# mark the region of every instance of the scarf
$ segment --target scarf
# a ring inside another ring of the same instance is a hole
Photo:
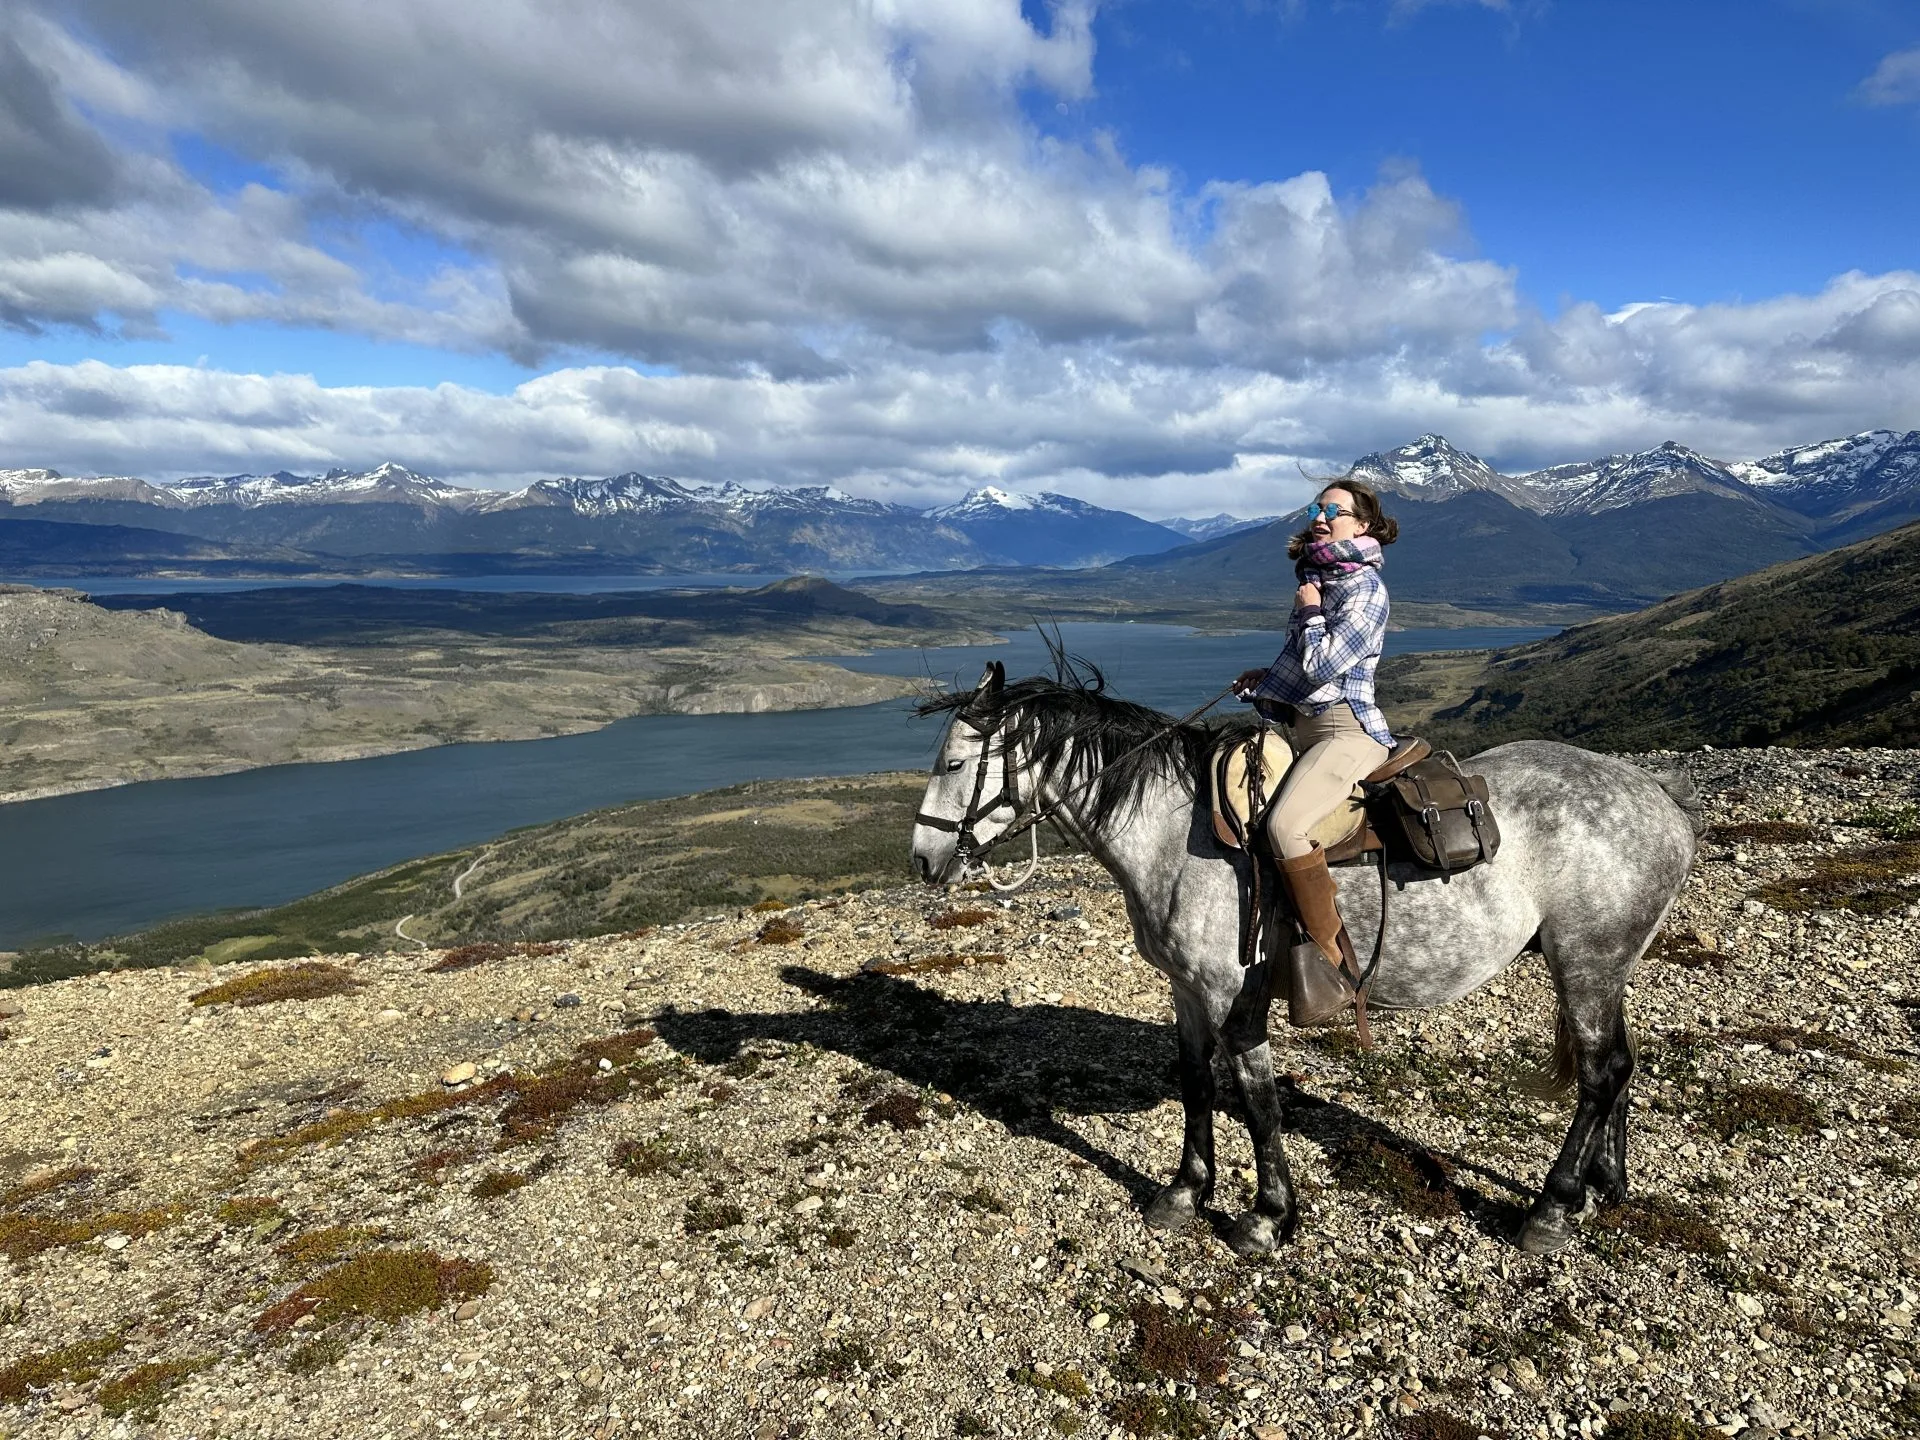
[[[1297,573],[1301,583],[1325,584],[1369,567],[1378,568],[1383,564],[1383,547],[1372,536],[1362,535],[1350,540],[1311,542],[1296,564]]]

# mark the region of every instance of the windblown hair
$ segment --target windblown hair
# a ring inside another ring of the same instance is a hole
[[[1383,546],[1393,544],[1398,538],[1398,522],[1385,514],[1377,492],[1369,485],[1349,477],[1333,480],[1321,488],[1319,495],[1336,488],[1346,491],[1353,497],[1355,517],[1366,527],[1364,532]],[[1290,537],[1288,549],[1289,558],[1298,562],[1313,539],[1310,527]]]
[[[932,697],[918,705],[919,716],[950,712],[997,726],[1002,740],[1023,750],[1039,773],[1049,774],[1056,784],[1079,786],[1077,811],[1088,827],[1098,829],[1139,803],[1154,778],[1171,778],[1193,794],[1206,759],[1222,732],[1220,727],[1195,722],[1180,724],[1156,710],[1107,695],[1105,675],[1089,661],[1068,655],[1049,637],[1054,673],[1008,681],[997,689],[960,691]],[[1070,755],[1074,768],[1070,775],[1059,768]],[[1252,722],[1228,722],[1241,728]]]

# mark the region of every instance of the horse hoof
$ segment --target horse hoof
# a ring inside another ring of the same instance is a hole
[[[1235,1254],[1243,1258],[1256,1258],[1273,1254],[1290,1236],[1293,1229],[1293,1216],[1282,1218],[1250,1212],[1241,1216],[1230,1228],[1226,1237],[1226,1243]]]
[[[1546,1255],[1558,1252],[1570,1244],[1576,1236],[1575,1225],[1562,1212],[1548,1214],[1533,1214],[1528,1217],[1517,1238],[1518,1247],[1525,1253],[1536,1255]]]
[[[1191,1190],[1169,1185],[1157,1194],[1144,1213],[1145,1224],[1156,1230],[1176,1230],[1193,1222],[1198,1216],[1200,1207],[1196,1195]]]

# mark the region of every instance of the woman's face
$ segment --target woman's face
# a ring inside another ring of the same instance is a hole
[[[1325,513],[1316,510],[1312,514],[1309,528],[1316,540],[1350,540],[1365,533],[1367,528],[1354,514],[1354,498],[1350,492],[1336,486],[1323,491],[1318,498],[1318,504],[1331,508],[1337,506],[1339,514],[1330,518]]]

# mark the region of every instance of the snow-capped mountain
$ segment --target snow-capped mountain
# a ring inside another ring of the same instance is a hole
[[[1706,494],[1750,503],[1758,499],[1728,466],[1670,440],[1652,449],[1552,467],[1519,477],[1517,483],[1540,497],[1538,508],[1552,515],[1590,514],[1684,494]]]
[[[1158,523],[1183,535],[1193,542],[1201,542],[1245,530],[1265,527],[1281,519],[1277,514],[1245,518],[1222,512],[1211,516],[1199,517],[1178,517],[1163,519]]]
[[[188,504],[256,506],[279,504],[310,505],[349,504],[426,504],[463,510],[493,508],[503,497],[497,492],[453,485],[388,461],[366,472],[335,469],[318,476],[302,476],[283,471],[267,475],[199,476],[173,482],[164,488]]]
[[[1106,563],[1126,556],[1161,552],[1186,543],[1185,535],[1126,512],[1105,509],[1071,497],[1049,492],[1030,494],[988,486],[973,490],[957,503],[925,511],[926,521],[964,534],[989,557],[990,563],[1074,568]]]
[[[1489,491],[1525,508],[1539,509],[1538,498],[1520,483],[1497,472],[1479,457],[1458,449],[1440,435],[1426,434],[1406,446],[1361,457],[1351,468],[1351,476],[1387,492],[1403,494],[1422,501],[1439,502],[1473,491]]]
[[[1754,461],[1734,464],[1728,468],[1742,481],[1770,499],[1800,513],[1830,516],[1852,513],[1920,492],[1920,430],[1904,432],[1878,429],[1815,444],[1788,448]]]

